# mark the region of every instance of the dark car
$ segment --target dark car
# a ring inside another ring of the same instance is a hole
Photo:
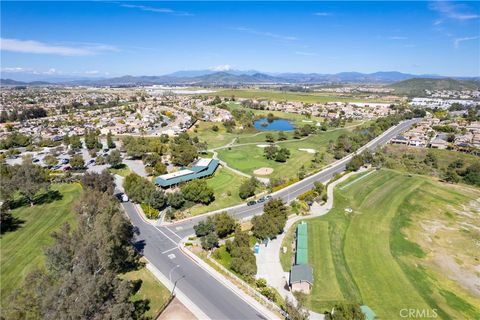
[[[246,203],[248,204],[246,205],[250,206],[255,205],[257,202],[253,200],[250,201]]]
[[[262,203],[266,201],[266,199],[267,198],[263,197],[259,199],[258,198],[257,203]]]
[[[64,169],[62,170],[67,171],[71,169],[71,167],[70,166],[66,166],[62,168]]]
[[[32,160],[33,163],[38,163],[40,160],[36,158],[35,158],[33,159]]]
[[[270,195],[268,195],[266,196],[265,197],[266,200],[271,200],[272,198],[272,196]]]

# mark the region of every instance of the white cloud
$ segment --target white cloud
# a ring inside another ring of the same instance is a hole
[[[165,8],[158,8],[147,6],[142,5],[126,4],[120,4],[121,7],[127,8],[138,9],[143,11],[159,13],[175,15],[182,16],[193,16],[193,14],[189,13],[190,12],[177,11],[171,9]]]
[[[407,37],[399,36],[392,36],[388,37],[388,39],[393,40],[405,40],[409,39]]]
[[[467,37],[459,38],[454,39],[454,47],[457,48],[461,45],[462,42],[474,40],[478,40],[479,38],[479,36],[475,36],[471,37]]]
[[[85,71],[85,74],[90,75],[96,75],[100,73],[100,71],[96,70],[88,70],[90,71]]]
[[[259,31],[254,29],[242,27],[236,27],[235,30],[252,34],[262,36],[283,40],[289,41],[293,41],[298,40],[296,37],[283,35],[273,33],[269,32]]]
[[[0,49],[3,51],[38,54],[49,54],[67,56],[83,56],[94,55],[103,51],[118,51],[115,47],[109,45],[101,44],[74,47],[68,46],[53,45],[31,40],[22,40],[14,39],[0,38]]]
[[[450,19],[462,21],[470,20],[475,19],[479,19],[480,15],[476,13],[469,12],[464,5],[460,4],[453,4],[446,1],[436,1],[431,4],[430,8],[438,12],[443,16]],[[434,20],[434,25],[442,24],[443,20]]]
[[[16,73],[21,73],[32,72],[33,70],[29,68],[17,67],[3,67],[5,68],[1,68],[1,72]]]
[[[332,14],[333,13],[325,12],[317,12],[313,14],[316,16],[323,16],[321,17],[327,16],[331,16]]]
[[[232,69],[232,66],[228,64],[223,64],[225,65],[214,66],[216,67],[211,68],[211,70],[216,71],[228,71]]]
[[[319,54],[312,52],[297,51],[294,53],[298,55],[309,56],[316,56]]]

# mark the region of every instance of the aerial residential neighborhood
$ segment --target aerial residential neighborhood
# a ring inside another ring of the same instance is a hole
[[[301,2],[161,1],[1,1],[0,6],[0,319],[28,319],[223,320],[286,319],[291,320],[480,319],[480,4],[472,1],[399,2],[395,1],[357,2],[321,1]]]

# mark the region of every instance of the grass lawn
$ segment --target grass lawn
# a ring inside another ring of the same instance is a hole
[[[325,165],[334,160],[332,156],[326,152],[330,140],[335,141],[337,137],[343,133],[347,133],[349,129],[340,129],[338,130],[322,132],[312,135],[303,140],[284,142],[277,144],[281,147],[285,147],[289,149],[291,154],[290,158],[284,163],[266,159],[264,155],[264,149],[255,144],[233,147],[230,149],[222,149],[218,151],[218,157],[222,160],[226,162],[232,167],[248,174],[252,175],[254,170],[263,167],[270,167],[274,169],[273,173],[267,176],[269,178],[285,178],[287,179],[296,177],[300,168],[304,165],[308,172],[314,155],[305,151],[298,150],[305,148],[315,150],[325,154]],[[261,145],[266,144],[264,140],[257,143]],[[241,142],[245,142],[243,138]]]
[[[381,99],[373,100],[368,100],[364,98],[355,96],[353,97],[335,95],[320,93],[301,93],[287,92],[268,90],[263,90],[252,89],[248,90],[223,90],[204,95],[212,96],[217,95],[221,97],[230,97],[233,95],[238,98],[259,99],[264,99],[280,101],[289,101],[311,103],[340,102],[353,102],[366,101],[377,102],[382,101]]]
[[[122,167],[118,168],[110,168],[108,169],[110,173],[115,174],[117,174],[123,177],[124,177],[128,176],[131,172],[131,171],[128,166],[127,166],[123,164]]]
[[[150,301],[149,305],[150,309],[145,313],[145,316],[150,317],[154,317],[160,310],[164,304],[169,299],[170,293],[168,289],[161,284],[149,270],[143,267],[142,269],[131,271],[123,275],[122,278],[131,281],[140,279],[142,282],[141,286],[138,292],[132,297],[133,301],[142,300],[148,299]]]
[[[428,310],[437,309],[440,318],[479,318],[480,299],[469,293],[468,280],[476,274],[474,268],[478,257],[473,240],[478,236],[478,230],[470,226],[479,224],[478,217],[467,212],[478,210],[478,203],[471,202],[480,197],[480,191],[476,189],[446,185],[426,177],[412,176],[389,170],[380,170],[342,189],[335,189],[335,204],[331,212],[325,216],[309,221],[309,260],[314,270],[314,287],[308,302],[309,307],[318,312],[328,309],[338,301],[354,301],[365,304],[372,308],[380,319],[397,319],[402,308]],[[456,267],[451,263],[446,264],[441,256],[461,256],[462,277],[448,269]],[[357,178],[352,177],[341,185],[345,185]],[[345,208],[353,208],[353,213],[346,213]]]
[[[187,213],[191,215],[195,215],[228,207],[243,202],[238,193],[240,184],[247,178],[241,176],[226,168],[220,167],[212,178],[207,179],[207,183],[214,191],[215,197],[215,201],[214,201],[208,205],[195,205],[194,207],[187,209]]]
[[[16,288],[20,286],[25,276],[31,271],[33,267],[42,265],[44,260],[43,253],[43,249],[51,243],[51,239],[50,234],[61,226],[64,222],[75,223],[75,218],[72,211],[72,206],[79,197],[81,193],[81,186],[77,184],[52,185],[52,190],[57,190],[62,194],[62,199],[32,207],[28,206],[24,206],[13,210],[12,215],[18,219],[23,220],[23,224],[15,231],[8,232],[1,236],[1,252],[0,267],[2,298],[2,305],[7,301],[8,297]]]

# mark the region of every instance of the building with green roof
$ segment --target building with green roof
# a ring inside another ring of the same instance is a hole
[[[219,160],[215,159],[201,158],[195,162],[189,169],[185,169],[175,172],[162,175],[155,178],[155,184],[163,188],[169,188],[180,184],[186,182],[196,179],[206,177],[213,175],[217,168],[219,164]]]
[[[312,268],[308,265],[308,227],[307,223],[303,222],[298,224],[296,230],[296,239],[295,264],[292,268],[290,273],[290,277],[289,281],[292,291],[300,291],[305,293],[309,293],[313,284],[313,272]]]

